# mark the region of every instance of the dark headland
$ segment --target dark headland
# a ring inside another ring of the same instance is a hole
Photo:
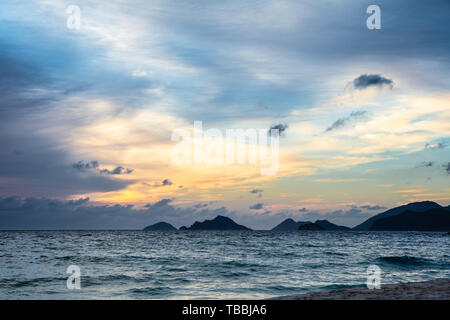
[[[315,223],[305,223],[307,224],[303,224],[298,227],[298,230],[303,231],[301,230],[312,231],[319,231],[326,230],[326,229],[319,225]]]
[[[306,221],[300,221],[296,222],[292,219],[288,218],[273,228],[272,227],[272,231],[286,231],[309,230],[313,230],[320,231],[318,230],[339,231],[344,231],[351,230],[349,227],[341,226],[332,223],[327,220],[318,220],[314,222]]]
[[[215,230],[219,231],[224,230],[252,230],[244,226],[238,224],[231,219],[220,215],[217,216],[217,217],[211,220],[205,220],[202,222],[197,221],[189,227],[182,226],[179,230],[181,231],[186,230]],[[160,222],[144,228],[144,230],[150,231],[161,231],[178,230],[170,224],[165,222]]]
[[[372,230],[372,226],[375,221],[385,218],[397,215],[403,213],[407,211],[416,212],[426,212],[431,209],[442,208],[439,204],[431,201],[425,201],[421,202],[417,202],[411,203],[390,209],[386,211],[376,215],[368,219],[364,222],[354,227],[353,230],[362,231]]]
[[[206,220],[202,222],[200,222],[196,221],[191,227],[184,229],[187,230],[251,230],[251,229],[244,226],[238,224],[231,219],[227,217],[219,215],[217,217],[211,220]]]
[[[298,230],[298,228],[302,225],[310,223],[313,223],[309,221],[297,221],[297,222],[290,218],[288,218],[273,228],[272,227],[272,231],[291,231]]]
[[[159,222],[152,225],[146,227],[142,230],[149,231],[173,231],[177,230],[175,227],[168,223],[164,222]]]
[[[298,230],[314,230],[318,231],[322,230],[329,231],[346,231],[351,230],[349,227],[341,226],[332,223],[327,220],[317,220],[316,222],[303,224],[298,227]]]

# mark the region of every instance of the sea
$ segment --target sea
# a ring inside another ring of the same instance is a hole
[[[325,290],[365,286],[375,264],[379,284],[419,281],[450,278],[450,235],[442,232],[354,232],[302,231],[284,232],[262,231],[172,231],[166,232],[133,230],[135,231],[0,231],[0,299],[260,299]]]

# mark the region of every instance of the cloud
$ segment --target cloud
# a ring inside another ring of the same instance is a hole
[[[250,191],[250,193],[255,194],[257,194],[258,198],[261,198],[262,196],[262,194],[263,190],[261,189],[254,189]]]
[[[431,167],[435,164],[434,163],[433,161],[425,161],[427,162],[423,162],[417,166],[418,168],[423,167]]]
[[[442,149],[446,148],[448,144],[447,143],[446,141],[442,141],[434,144],[430,143],[426,143],[425,145],[425,149]]]
[[[367,214],[359,207],[354,206],[349,209],[341,209],[323,213],[322,212],[312,211],[302,214],[300,219],[305,221],[306,220],[313,221],[317,220],[326,219],[333,223],[346,226],[352,227],[370,217],[371,215]],[[357,223],[357,221],[361,221]]]
[[[288,127],[288,126],[289,125],[280,123],[280,124],[273,125],[269,128],[268,133],[270,135],[272,134],[271,130],[278,130],[278,133],[280,137],[285,131]]]
[[[394,82],[390,79],[380,76],[382,75],[376,74],[363,74],[353,80],[353,87],[358,90],[362,90],[367,88],[370,87],[380,87],[387,86],[391,89],[393,88],[394,84]]]
[[[72,167],[78,170],[80,170],[82,171],[86,169],[97,169],[99,165],[98,161],[95,160],[90,162],[85,163],[84,161],[80,161],[76,163],[73,164]]]
[[[100,173],[105,174],[114,175],[131,174],[133,171],[133,169],[125,168],[121,166],[119,166],[112,170],[106,169],[104,169],[100,170]]]
[[[338,119],[329,127],[325,130],[327,132],[342,128],[350,123],[353,123],[363,118],[367,115],[367,111],[354,111],[347,117]]]
[[[258,203],[256,204],[255,204],[249,207],[249,209],[254,210],[261,210],[263,208],[264,204],[262,203]]]
[[[140,229],[151,224],[162,221],[166,221],[176,226],[190,225],[194,222],[213,218],[219,215],[229,216],[239,222],[240,218],[235,213],[224,207],[214,208],[207,208],[200,206],[181,207],[172,205],[173,199],[164,199],[148,204],[141,209],[136,208],[132,205],[100,205],[90,202],[88,198],[83,198],[65,201],[61,200],[44,198],[23,198],[12,196],[14,197],[0,197],[0,230],[54,229]]]
[[[449,163],[443,165],[443,167],[444,167],[447,174],[448,175],[450,175],[450,162],[447,162]]]
[[[163,199],[159,201],[154,203],[155,204],[150,204],[150,203],[145,205],[146,208],[152,209],[166,206],[174,200],[172,199]]]
[[[172,181],[168,179],[165,179],[160,182],[162,183],[156,183],[152,186],[157,188],[159,187],[170,186],[174,183]],[[182,188],[182,186],[179,186],[179,188]]]
[[[359,206],[359,208],[367,210],[383,210],[387,208],[382,206],[376,205],[361,205],[363,206]]]
[[[73,164],[72,167],[75,169],[82,171],[93,169],[98,171],[98,172],[102,174],[115,175],[130,174],[134,171],[131,169],[125,168],[121,166],[118,166],[112,170],[99,168],[99,162],[96,160],[94,160],[89,162],[79,161],[78,162]]]
[[[190,124],[192,119],[211,120],[208,125],[238,122],[267,121],[288,121],[293,138],[304,139],[305,143],[286,141],[281,155],[295,154],[291,163],[282,166],[295,183],[297,169],[311,172],[316,169],[377,161],[376,152],[407,152],[445,134],[447,117],[425,107],[420,109],[429,116],[410,122],[410,103],[402,104],[386,95],[373,103],[380,111],[366,129],[358,125],[353,135],[340,140],[329,137],[310,138],[316,126],[318,134],[344,114],[335,116],[336,108],[319,113],[323,96],[337,92],[342,84],[370,70],[389,76],[402,84],[402,95],[448,92],[448,61],[442,58],[449,51],[447,1],[438,1],[430,8],[417,0],[410,4],[403,0],[386,3],[386,12],[397,17],[390,27],[390,37],[367,37],[367,28],[360,28],[362,7],[333,2],[332,11],[328,2],[307,1],[301,2],[252,1],[244,6],[238,2],[210,2],[200,7],[191,1],[181,7],[171,0],[153,3],[151,11],[143,1],[119,2],[105,10],[97,1],[85,1],[83,5],[90,17],[76,35],[62,28],[54,29],[54,21],[66,21],[65,4],[47,1],[43,10],[36,10],[36,4],[24,2],[20,10],[14,10],[14,1],[2,1],[4,21],[10,21],[0,33],[1,53],[8,56],[1,65],[0,86],[2,101],[0,112],[0,162],[1,194],[56,195],[65,198],[72,194],[109,191],[126,187],[129,182],[117,181],[122,176],[79,174],[70,167],[76,154],[106,162],[113,160],[139,170],[135,176],[142,181],[169,176],[192,192],[185,200],[194,199],[211,185],[202,184],[206,177],[219,183],[223,181],[201,170],[180,173],[167,163],[166,142],[150,143],[153,136],[141,128],[166,128],[170,122],[161,117],[139,117],[142,127],[128,120],[135,110],[160,108],[166,114],[173,114]],[[80,95],[107,103],[113,101],[115,109],[111,111],[76,102],[84,108],[72,109],[64,98],[76,98]],[[306,112],[312,104],[316,113],[302,118],[298,125],[289,116],[294,107]],[[234,170],[233,174],[239,174],[239,184],[249,185],[247,170]],[[20,37],[13,37],[29,27],[36,31],[25,41]],[[351,148],[365,156],[341,158]],[[429,31],[426,38],[407,36],[425,29]],[[47,101],[57,102],[53,106],[58,112],[48,112]],[[422,19],[424,7],[434,19]],[[149,77],[129,77],[136,70]],[[117,202],[128,198],[130,190],[125,190],[126,196],[114,198]],[[13,155],[11,148],[18,148],[23,155]],[[141,201],[147,197],[147,190],[140,190]],[[265,110],[256,101],[275,107]],[[268,186],[278,192],[281,183]],[[324,190],[324,197],[328,197],[336,191]],[[361,90],[355,96],[368,94],[370,90]],[[37,132],[46,132],[50,137],[36,136]],[[366,193],[374,194],[368,182]],[[399,118],[392,113],[398,105]],[[26,135],[35,137],[25,144]],[[135,7],[131,20],[129,6]],[[24,131],[31,122],[35,124],[30,130]],[[194,13],[203,19],[190,19]],[[404,23],[421,20],[420,24]],[[349,47],[348,40],[358,45]],[[163,124],[155,126],[150,120]],[[200,188],[193,187],[200,180]],[[67,122],[77,122],[74,127]]]
[[[193,206],[193,207],[197,209],[208,207],[209,204],[207,203],[199,203]]]
[[[80,169],[73,168],[73,164],[68,155],[59,149],[53,150],[47,146],[48,141],[41,139],[25,130],[23,136],[12,134],[7,127],[1,127],[0,132],[0,145],[4,146],[0,151],[0,179],[9,182],[0,184],[0,196],[16,195],[21,196],[67,197],[76,194],[85,194],[93,192],[108,192],[122,190],[136,181],[132,180],[119,180],[107,175],[91,174],[92,169],[86,169],[82,175]],[[8,140],[13,141],[14,148],[21,148],[16,152],[10,151],[8,146],[12,144]],[[93,163],[85,164],[82,166],[93,167]],[[81,167],[82,164],[76,164],[75,167]]]

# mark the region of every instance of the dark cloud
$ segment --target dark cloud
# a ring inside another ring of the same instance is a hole
[[[435,164],[434,163],[433,161],[425,161],[427,162],[423,162],[416,166],[419,168],[422,167],[431,167]]]
[[[168,179],[165,179],[160,182],[162,183],[156,183],[152,186],[155,187],[162,187],[169,186],[173,185],[173,182],[172,181]],[[179,188],[181,188],[184,186],[179,186]]]
[[[139,209],[132,205],[98,205],[89,202],[89,198],[84,198],[66,201],[43,198],[0,197],[0,229],[73,229],[140,229],[148,225],[161,221],[166,221],[176,226],[190,225],[195,221],[200,221],[222,215],[231,217],[240,223],[240,218],[234,211],[230,211],[224,207],[207,209],[204,205],[196,205],[183,208],[172,205],[173,199],[162,199],[154,203],[147,204],[144,208]]]
[[[150,203],[145,205],[146,208],[157,208],[161,207],[166,206],[174,200],[172,199],[163,199],[159,201],[154,203],[155,204],[150,204]]]
[[[118,166],[112,170],[99,168],[99,162],[96,160],[94,160],[89,162],[79,161],[78,162],[73,164],[72,167],[78,170],[83,171],[92,169],[97,170],[100,174],[116,175],[129,174],[133,172],[133,169],[123,168],[125,167],[119,166]]]
[[[125,168],[121,166],[118,166],[112,170],[104,169],[100,170],[100,173],[105,174],[114,175],[131,174],[133,171],[133,169]]]
[[[262,194],[263,190],[261,189],[254,189],[250,191],[250,193],[255,194],[259,197],[257,198],[261,198],[262,196]]]
[[[84,79],[75,75],[67,69],[71,64],[66,62],[70,55],[70,46],[52,46],[45,42],[44,35],[41,42],[37,43],[33,41],[29,43],[30,47],[19,48],[20,55],[12,43],[4,43],[0,34],[0,45],[2,49],[0,55],[0,94],[1,98],[0,109],[0,179],[8,180],[8,185],[0,185],[0,195],[61,197],[92,192],[108,192],[122,189],[135,181],[120,181],[111,177],[88,174],[96,166],[94,162],[72,164],[71,153],[61,141],[57,133],[52,135],[39,133],[45,131],[52,131],[62,125],[49,112],[70,93],[77,91],[78,84],[76,79]],[[78,117],[71,122],[75,127],[83,121]],[[68,104],[58,104],[58,108],[63,108]],[[51,73],[56,70],[62,74],[57,75]],[[70,119],[71,113],[67,112],[66,117]],[[65,57],[56,60],[56,56]],[[64,131],[71,130],[67,126]],[[67,54],[61,53],[67,49]],[[40,48],[32,47],[37,44]],[[34,52],[29,54],[24,52]]]
[[[378,74],[363,74],[353,80],[353,87],[356,89],[361,90],[365,89],[369,87],[375,87],[373,86],[380,87],[387,86],[392,89],[394,85],[394,82],[390,79],[384,77]]]
[[[22,133],[12,132],[7,125],[0,128],[0,169],[0,178],[9,182],[5,184],[0,184],[0,196],[18,195],[24,197],[34,196],[39,197],[66,197],[75,194],[83,194],[93,192],[107,192],[120,190],[125,188],[130,184],[134,183],[134,180],[119,180],[107,175],[94,174],[93,169],[75,169],[81,167],[92,167],[93,163],[77,163],[74,168],[70,157],[59,149],[53,149],[48,140],[42,139],[23,128]],[[20,146],[19,152],[11,152]]]
[[[8,50],[7,45],[0,42],[3,52],[0,53],[0,70],[3,70],[0,74],[0,95],[3,99],[0,107],[0,111],[3,121],[9,118],[14,118],[14,116],[23,112],[28,112],[32,109],[38,107],[42,104],[59,99],[54,95],[51,96],[46,94],[46,90],[34,90],[43,86],[51,88],[52,83],[48,75],[43,72],[42,68],[35,65],[29,62],[22,61],[13,57],[14,53],[5,54],[4,52]]]
[[[449,174],[450,176],[450,162],[447,162],[449,163],[443,165],[448,176]]]
[[[72,167],[78,170],[80,170],[82,171],[86,169],[97,169],[99,165],[98,161],[95,160],[90,162],[85,163],[84,161],[80,161],[76,163],[74,163]]]
[[[255,204],[249,207],[249,209],[254,210],[259,210],[263,208],[264,204],[262,203],[258,203],[256,204]]]
[[[367,111],[354,111],[347,117],[338,119],[329,127],[324,131],[328,132],[334,130],[339,129],[351,123],[353,123],[362,119],[367,116]]]
[[[271,134],[271,130],[278,130],[278,134],[279,136],[283,135],[283,134],[288,127],[288,126],[289,125],[280,123],[280,124],[273,125],[269,128],[268,133],[270,136]]]

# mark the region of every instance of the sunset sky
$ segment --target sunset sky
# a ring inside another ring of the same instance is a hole
[[[1,0],[0,8],[0,228],[140,228],[159,221],[166,221],[178,227],[221,214],[254,229],[268,229],[289,217],[299,220],[327,219],[334,223],[352,226],[387,208],[414,201],[432,200],[444,205],[450,204],[450,8],[448,1],[267,1],[263,0],[197,1],[156,0],[148,1],[19,1]],[[260,165],[175,165],[170,155],[176,143],[171,140],[173,130],[180,128],[192,129],[194,121],[202,121],[204,128],[230,129],[243,128],[268,129],[279,124],[288,125],[280,139],[279,171],[274,175],[260,175]],[[381,30],[370,30],[366,27],[367,7],[375,3],[381,7]],[[68,29],[66,8],[71,5],[80,6],[81,29]]]

